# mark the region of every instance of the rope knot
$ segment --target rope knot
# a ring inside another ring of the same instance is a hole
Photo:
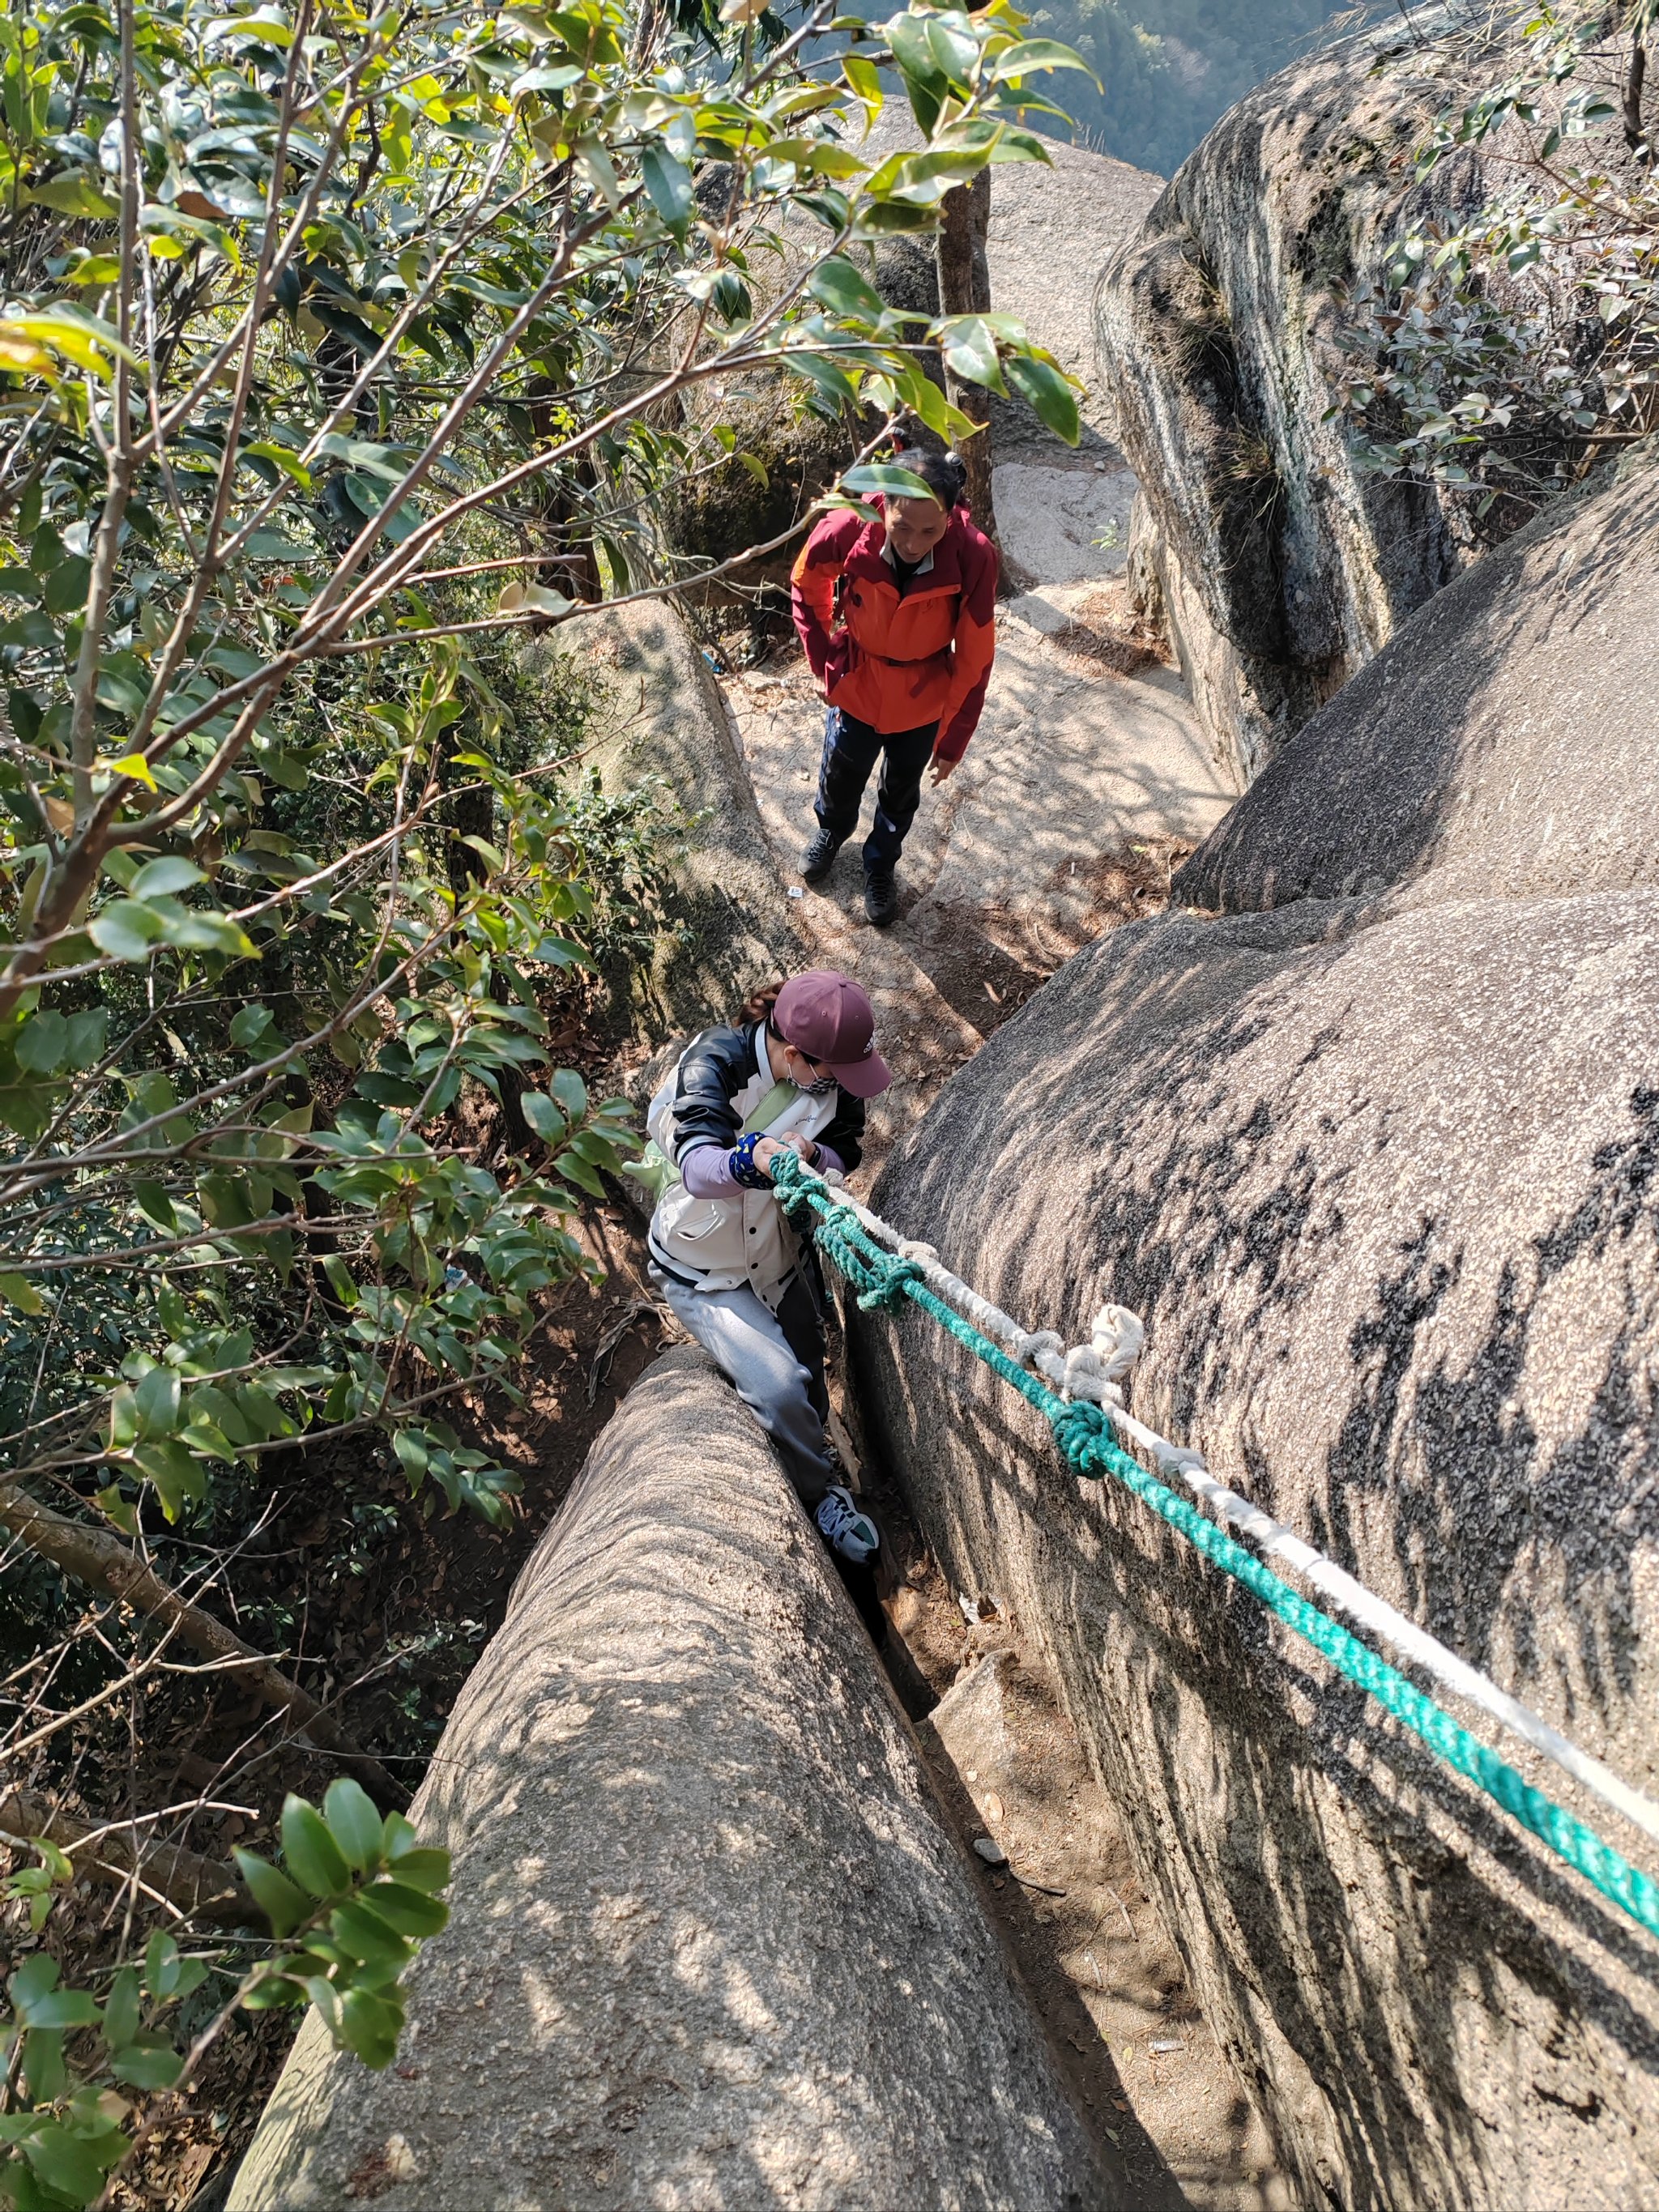
[[[1090,1480],[1099,1480],[1105,1470],[1095,1464],[1095,1445],[1110,1432],[1108,1418],[1098,1405],[1082,1399],[1069,1401],[1050,1418],[1055,1438],[1063,1455],[1079,1475]]]
[[[812,1203],[805,1165],[793,1152],[786,1152],[774,1159],[769,1170],[769,1183],[787,1220],[798,1230],[811,1226],[818,1210]],[[826,1218],[836,1209],[833,1202],[823,1208]]]
[[[866,1258],[863,1264],[870,1282],[856,1300],[860,1311],[895,1310],[904,1298],[908,1283],[925,1281],[924,1269],[918,1261],[896,1255]]]

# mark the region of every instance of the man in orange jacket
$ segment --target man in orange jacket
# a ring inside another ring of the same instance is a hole
[[[816,811],[819,829],[801,858],[806,882],[823,881],[856,824],[862,794],[876,758],[884,757],[873,827],[863,847],[866,916],[878,928],[890,924],[899,910],[895,868],[919,803],[923,774],[931,761],[933,784],[944,782],[961,758],[980,717],[994,657],[997,555],[960,502],[965,471],[955,455],[906,452],[898,459],[930,486],[931,497],[886,497],[881,522],[866,524],[850,511],[830,514],[816,526],[793,568],[794,625],[829,706]]]

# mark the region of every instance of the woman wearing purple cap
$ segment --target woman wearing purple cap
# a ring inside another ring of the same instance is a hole
[[[648,1133],[668,1165],[649,1230],[653,1279],[681,1323],[708,1351],[769,1434],[800,1498],[828,1543],[850,1561],[867,1560],[879,1544],[876,1528],[837,1479],[828,1442],[823,1337],[811,1262],[776,1200],[769,1167],[787,1149],[820,1171],[852,1170],[860,1158],[866,1101],[887,1088],[891,1073],[874,1047],[874,1013],[866,994],[838,971],[815,971],[795,977],[757,1005],[751,1019],[706,1030],[688,1046],[647,1110]]]

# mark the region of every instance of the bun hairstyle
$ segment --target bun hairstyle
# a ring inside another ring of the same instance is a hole
[[[967,471],[965,463],[956,451],[932,452],[908,445],[901,440],[896,441],[893,457],[896,462],[921,478],[948,513],[961,502],[966,487]]]
[[[778,981],[755,993],[745,1000],[732,1025],[740,1028],[763,1019],[775,1035],[774,1012],[776,1002],[787,979],[781,977]]]

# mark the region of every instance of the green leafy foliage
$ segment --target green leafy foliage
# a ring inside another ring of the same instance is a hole
[[[1494,507],[1511,525],[1576,477],[1587,458],[1652,429],[1659,387],[1659,204],[1644,125],[1627,112],[1636,52],[1651,34],[1648,6],[1610,13],[1576,3],[1557,10],[1516,10],[1469,46],[1452,75],[1462,88],[1437,117],[1418,154],[1417,176],[1425,184],[1465,149],[1493,149],[1494,195],[1464,221],[1425,221],[1389,240],[1356,293],[1346,371],[1334,411],[1353,427],[1362,459],[1376,471],[1430,482],[1483,518]]]
[[[7,1977],[7,2008],[0,2015],[0,2055],[17,2087],[0,2111],[0,2198],[26,2212],[80,2212],[101,2197],[109,2177],[128,2156],[145,2097],[186,2086],[188,2071],[234,2010],[314,2005],[337,2043],[376,2069],[391,2063],[404,2014],[400,1978],[422,1942],[447,1924],[447,1854],[419,1844],[409,1823],[395,1813],[382,1819],[361,1786],[344,1778],[331,1784],[321,1810],[291,1795],[283,1811],[286,1873],[247,1851],[236,1854],[250,1897],[268,1919],[277,1944],[234,1983],[207,2032],[183,2052],[175,2030],[179,2008],[209,1978],[210,1961],[185,1953],[172,1934],[155,1929],[139,1959],[120,1965],[102,1992],[64,1984],[57,1959],[35,1952]],[[48,1886],[72,1880],[73,1869],[53,1844],[41,1844]]]
[[[576,1219],[636,1147],[628,1109],[562,1063],[605,962],[652,950],[673,793],[604,791],[581,761],[585,720],[525,639],[686,578],[659,520],[678,486],[757,464],[705,396],[773,379],[797,410],[859,422],[868,463],[906,412],[947,436],[968,427],[920,366],[930,335],[962,374],[1019,392],[1073,436],[1072,387],[1006,317],[939,325],[887,310],[865,275],[875,240],[934,227],[944,192],[993,162],[1048,158],[1024,118],[1047,73],[1075,66],[1009,5],[911,11],[885,37],[822,7],[794,33],[750,0],[641,15],[607,0],[568,8],[222,12],[192,0],[46,0],[0,24],[0,1480],[96,1548],[143,1539],[146,1562],[235,1551],[281,1459],[360,1433],[401,1468],[415,1512],[510,1520],[515,1480],[463,1426],[485,1393],[512,1400],[560,1286],[593,1273]],[[187,2058],[169,2026],[223,1947],[183,1923],[94,1988],[27,1962],[11,1990],[15,2087],[0,2102],[0,2197],[52,2209],[94,2199],[145,2098],[166,2095]],[[392,2055],[410,1948],[442,1924],[442,1861],[340,1782],[319,1808],[288,1800],[281,1860],[245,1854],[241,1876],[277,1948],[234,1992],[256,2009],[313,2003],[337,2039],[375,2066]],[[96,1689],[155,1657],[137,1604],[87,1616]],[[857,152],[866,118],[891,91],[927,118],[927,144],[876,166]],[[45,1934],[64,1872],[43,1844],[11,1897]],[[69,1659],[83,1630],[60,1581]]]

